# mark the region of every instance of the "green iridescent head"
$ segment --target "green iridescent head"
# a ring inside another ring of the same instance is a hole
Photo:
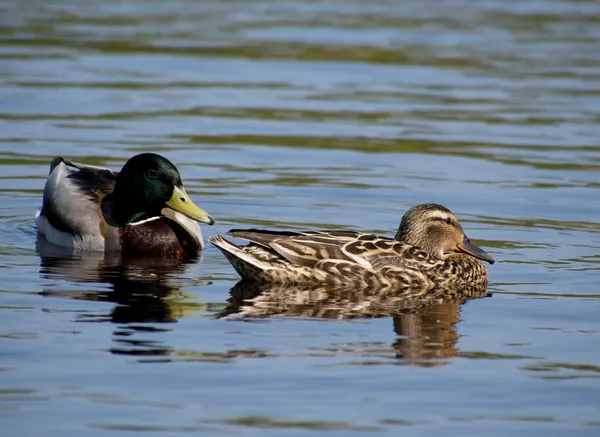
[[[113,200],[114,208],[113,215],[118,224],[122,225],[133,223],[160,215],[163,208],[168,207],[196,221],[212,225],[215,221],[209,214],[194,204],[184,189],[179,172],[175,166],[167,159],[157,154],[151,153],[143,153],[130,158],[120,172],[117,178],[113,194]]]

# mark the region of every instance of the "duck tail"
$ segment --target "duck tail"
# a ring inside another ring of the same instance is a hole
[[[52,159],[50,166],[49,175],[52,174],[52,173],[57,166],[65,161],[63,157],[56,157]]]
[[[274,256],[265,252],[263,256],[258,256],[252,251],[248,251],[243,247],[235,244],[227,240],[221,236],[217,235],[209,238],[209,242],[218,248],[225,256],[242,278],[255,281],[259,281],[265,279],[265,272],[273,268],[268,262],[268,257]],[[265,251],[257,248],[261,252]]]

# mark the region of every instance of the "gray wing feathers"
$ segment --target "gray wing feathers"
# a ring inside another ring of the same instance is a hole
[[[43,213],[51,224],[60,231],[81,235],[90,234],[94,235],[99,233],[103,221],[99,203],[102,197],[112,191],[116,177],[114,173],[107,169],[85,168],[75,172],[66,166],[69,161],[55,163],[53,160],[54,167],[46,182],[43,199]],[[82,192],[87,195],[82,196]]]

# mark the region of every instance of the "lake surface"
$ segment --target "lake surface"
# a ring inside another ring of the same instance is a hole
[[[90,436],[198,434],[303,436],[308,435],[480,435],[577,436],[600,434],[600,3],[593,1],[341,1],[162,1],[88,2],[83,0],[5,1],[0,5],[0,377],[0,435]],[[144,151],[160,152],[178,166],[190,197],[217,219],[217,225],[203,228],[206,237],[242,226],[276,229],[355,229],[393,236],[403,213],[413,204],[439,202],[457,214],[469,236],[498,260],[490,269],[489,297],[439,297],[428,302],[403,302],[392,312],[361,313],[353,296],[330,299],[291,289],[288,301],[276,289],[253,307],[246,301],[255,291],[234,287],[239,278],[218,250],[210,244],[196,263],[120,265],[95,254],[73,258],[57,250],[36,248],[35,210],[39,207],[50,160],[54,155],[117,169],[132,155]]]

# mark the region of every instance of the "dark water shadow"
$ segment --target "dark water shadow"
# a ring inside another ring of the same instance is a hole
[[[393,322],[393,330],[398,336],[392,345],[396,359],[402,359],[405,364],[414,364],[428,366],[443,364],[439,359],[458,356],[457,342],[460,336],[458,332],[457,325],[460,320],[460,309],[467,301],[491,296],[486,289],[409,291],[397,290],[395,294],[384,293],[376,289],[354,289],[326,286],[310,288],[305,288],[275,284],[263,284],[240,281],[230,291],[229,305],[217,316],[225,318],[241,318],[245,320],[256,318],[275,317],[293,317],[331,319],[391,318]]]
[[[201,262],[201,257],[186,261],[155,258],[123,259],[117,254],[109,254],[90,252],[75,255],[68,250],[38,240],[36,250],[41,259],[40,274],[43,279],[61,279],[73,284],[99,284],[98,290],[91,290],[86,287],[77,287],[68,289],[48,288],[40,293],[45,296],[95,301],[110,302],[117,304],[107,318],[95,320],[117,323],[165,323],[174,322],[179,318],[173,312],[169,300],[181,294],[179,286],[173,282],[174,278],[185,273],[191,264]]]
[[[75,322],[98,323],[112,323],[117,325],[113,332],[114,347],[110,349],[110,353],[149,356],[177,355],[177,351],[164,342],[164,337],[157,334],[172,331],[167,324],[175,323],[187,313],[210,310],[210,304],[194,302],[188,294],[182,290],[178,278],[186,273],[192,265],[201,262],[201,257],[191,260],[183,261],[153,258],[123,259],[118,255],[91,252],[74,255],[71,251],[47,243],[39,240],[36,248],[40,259],[40,277],[52,282],[39,293],[44,297],[115,303],[108,312],[102,307],[97,308],[87,306],[84,310],[75,310]],[[194,280],[195,285],[203,282]],[[205,281],[206,286],[212,282]]]

